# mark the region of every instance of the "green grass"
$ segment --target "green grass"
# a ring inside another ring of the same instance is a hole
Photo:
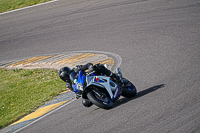
[[[62,92],[66,90],[66,88],[64,82],[59,78],[58,73],[56,70],[37,69],[31,70],[18,70],[20,69],[12,70],[8,70],[0,69],[0,123],[0,129],[7,126],[12,123],[24,116],[32,112],[42,105],[47,101],[51,100]]]
[[[51,0],[0,0],[0,13],[12,10],[17,9],[24,7],[25,7],[41,3],[43,3]]]

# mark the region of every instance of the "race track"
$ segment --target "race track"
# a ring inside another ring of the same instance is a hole
[[[95,106],[88,108],[84,108],[81,103],[81,99],[76,100],[68,105],[58,110],[44,118],[19,131],[21,133],[34,133],[38,132],[47,133],[98,133],[133,133],[196,133],[200,132],[200,60],[200,4],[199,0],[59,0],[52,3],[23,10],[7,14],[0,15],[0,61],[8,60],[17,58],[56,53],[75,51],[104,51],[118,54],[122,59],[121,69],[124,77],[125,77],[134,83],[138,91],[138,95],[132,99],[121,98],[115,105],[113,109],[107,110],[101,109]]]

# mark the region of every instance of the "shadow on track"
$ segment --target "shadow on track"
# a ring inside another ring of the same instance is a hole
[[[146,95],[159,89],[165,87],[165,84],[160,84],[162,85],[157,85],[150,88],[144,90],[137,93],[135,97],[131,98],[125,98],[125,97],[121,99],[114,103],[114,107],[112,108],[114,108],[121,105],[126,103],[137,98],[139,98]]]

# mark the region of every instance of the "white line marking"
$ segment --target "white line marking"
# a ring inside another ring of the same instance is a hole
[[[0,15],[6,14],[18,11],[30,8],[38,6],[47,4],[52,3],[57,1],[59,0],[52,0],[54,1],[49,1],[47,2],[34,5],[22,8],[14,10],[13,10],[6,12],[0,13]]]
[[[73,99],[70,101],[64,104],[53,110],[42,116],[34,121],[19,129],[13,132],[14,133],[16,133],[25,128],[40,120],[49,115],[58,110],[71,103],[76,100],[76,99],[77,98]]]

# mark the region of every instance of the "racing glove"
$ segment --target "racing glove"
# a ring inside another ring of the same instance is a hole
[[[121,81],[120,77],[116,74],[115,73],[111,73],[110,77],[112,78],[114,82],[119,83],[117,84],[121,85]]]

